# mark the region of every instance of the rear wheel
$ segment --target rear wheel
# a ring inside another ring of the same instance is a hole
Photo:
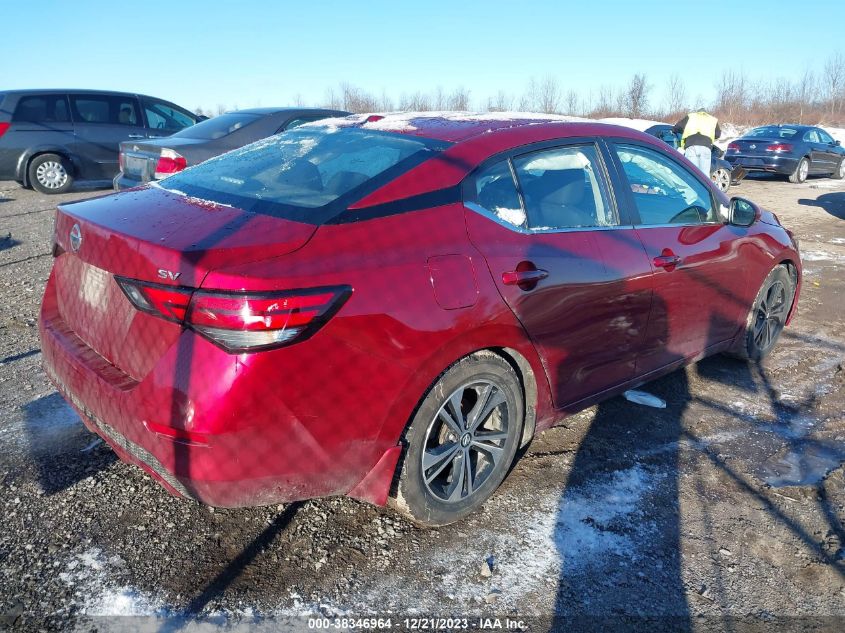
[[[51,194],[58,194],[67,192],[73,184],[73,180],[67,160],[57,154],[41,154],[31,161],[28,172],[29,181],[34,189],[42,193]]]
[[[480,353],[463,359],[441,375],[422,402],[405,435],[406,448],[398,485],[392,505],[418,525],[435,527],[448,524],[461,519],[478,509],[502,483],[512,464],[519,445],[523,427],[524,407],[520,383],[512,367],[502,358],[492,353]]]
[[[833,173],[830,178],[837,179],[845,179],[845,157],[840,162],[837,169]]]
[[[740,348],[734,351],[736,356],[746,359],[757,361],[768,355],[774,347],[783,329],[794,298],[795,284],[786,266],[780,265],[771,271],[764,281],[756,297],[747,321],[745,337]]]
[[[727,192],[731,184],[731,175],[729,171],[723,168],[720,168],[711,174],[711,178],[721,192]]]
[[[809,173],[809,160],[805,157],[800,160],[794,172],[789,177],[789,181],[793,183],[802,183],[806,181]]]

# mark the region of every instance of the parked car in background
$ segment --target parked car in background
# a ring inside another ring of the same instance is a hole
[[[115,190],[125,189],[163,178],[213,157],[302,124],[330,117],[344,117],[350,114],[344,111],[308,108],[272,108],[268,107],[229,112],[207,120],[166,138],[146,141],[128,141],[120,144],[120,170],[113,183]]]
[[[809,175],[827,175],[836,179],[845,179],[845,148],[824,130],[818,127],[803,125],[785,125],[770,125],[754,128],[729,144],[725,157],[732,165],[741,166],[750,171],[760,171],[785,175],[794,183],[803,183]]]
[[[727,192],[732,184],[737,184],[747,173],[745,169],[740,166],[735,166],[724,159],[724,152],[718,147],[714,145],[710,148],[712,152],[710,172],[710,177],[721,191]],[[681,149],[681,139],[670,124],[659,123],[647,128],[643,131],[662,140],[675,149]]]
[[[40,332],[46,373],[92,431],[102,436],[122,459],[142,467],[173,493],[216,506],[262,505],[326,495],[347,495],[382,505],[392,496],[395,507],[420,525],[444,525],[469,515],[494,493],[532,437],[561,418],[710,354],[726,352],[757,360],[770,352],[795,310],[802,269],[795,240],[774,215],[741,198],[729,199],[681,155],[653,137],[631,129],[594,123],[564,123],[529,115],[417,114],[350,117],[305,125],[170,176],[158,185],[57,207],[55,257],[41,307]]]
[[[67,192],[75,180],[111,180],[118,171],[118,148],[120,142],[129,139],[145,139],[169,135],[195,124],[200,117],[170,102],[153,97],[130,93],[90,90],[10,90],[0,92],[0,180],[15,180],[25,187],[31,187],[43,193],[53,194]]]

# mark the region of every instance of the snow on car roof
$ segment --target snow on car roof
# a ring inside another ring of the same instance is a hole
[[[360,127],[367,129],[403,133],[453,142],[460,141],[486,132],[532,124],[570,122],[595,122],[580,117],[522,112],[397,112],[354,115],[349,117],[324,119],[306,125],[337,128],[346,127]]]
[[[644,132],[655,125],[673,125],[668,123],[659,121],[621,117],[609,117],[597,120],[600,122],[617,125],[634,129]]]

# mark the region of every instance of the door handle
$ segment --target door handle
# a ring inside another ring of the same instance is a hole
[[[128,138],[134,139],[138,139],[145,138],[145,136],[141,134],[130,134],[129,133]]]
[[[527,285],[534,285],[539,281],[548,277],[549,275],[548,271],[540,269],[534,269],[532,270],[521,270],[510,271],[502,273],[502,282],[506,285],[516,285],[520,286]]]
[[[669,271],[673,270],[677,265],[681,263],[682,258],[669,251],[668,252],[664,251],[661,255],[654,257],[653,261],[653,265],[658,268],[663,268]]]

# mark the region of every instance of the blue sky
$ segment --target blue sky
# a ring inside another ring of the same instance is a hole
[[[363,2],[227,2],[179,0],[127,3],[91,1],[69,2],[4,2],[0,60],[0,88],[43,87],[101,88],[142,92],[171,100],[188,108],[244,107],[291,104],[298,94],[308,103],[324,102],[327,88],[346,82],[373,93],[390,95],[464,87],[469,89],[474,107],[501,89],[516,96],[524,92],[530,78],[556,77],[564,90],[574,89],[586,96],[603,85],[621,86],[635,72],[645,72],[653,88],[651,101],[659,105],[668,79],[674,72],[683,76],[690,101],[712,101],[721,71],[732,67],[756,78],[798,77],[808,66],[820,71],[826,58],[837,49],[845,51],[845,0],[812,0],[799,3],[776,0],[684,1],[629,0],[486,2],[374,0]]]

